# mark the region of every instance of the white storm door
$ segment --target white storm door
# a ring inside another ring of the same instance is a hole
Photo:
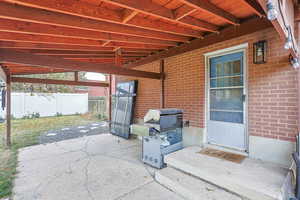
[[[238,52],[217,57],[209,58],[208,96],[209,100],[208,107],[208,117],[207,124],[208,138],[208,143],[234,148],[241,150],[246,150],[245,114],[245,99],[244,76],[243,52]]]

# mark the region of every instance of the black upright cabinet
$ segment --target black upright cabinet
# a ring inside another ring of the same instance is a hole
[[[130,126],[133,122],[134,112],[134,108],[136,99],[137,91],[137,80],[133,81],[123,82],[117,84],[116,90],[116,94],[114,99],[114,103],[112,113],[111,129],[110,132],[114,135],[115,135],[128,139],[130,135]]]

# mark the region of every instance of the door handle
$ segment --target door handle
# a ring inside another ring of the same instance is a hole
[[[245,102],[246,100],[246,95],[244,93],[242,96],[242,101]]]

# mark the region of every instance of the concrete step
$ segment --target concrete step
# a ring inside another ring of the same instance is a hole
[[[242,200],[242,198],[237,196],[222,189],[206,182],[194,177],[175,169],[171,167],[168,167],[163,169],[156,172],[155,174],[155,178],[158,182],[176,193],[184,198],[188,200]]]
[[[256,160],[247,158],[241,164],[201,154],[200,155],[201,147],[189,147],[165,156],[165,161],[169,167],[172,167],[205,181],[238,195],[244,198],[252,200],[282,200],[282,187],[288,171],[282,167]]]

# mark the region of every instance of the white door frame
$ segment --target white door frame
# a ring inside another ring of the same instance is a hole
[[[203,54],[205,57],[205,114],[204,118],[205,120],[205,124],[203,142],[204,144],[208,144],[208,132],[207,128],[208,122],[209,110],[208,105],[209,107],[209,87],[208,83],[209,79],[208,80],[209,74],[209,68],[210,62],[209,62],[211,58],[225,55],[239,52],[243,52],[243,56],[244,78],[244,94],[246,94],[246,97],[244,107],[244,114],[245,136],[245,142],[246,146],[245,149],[248,154],[249,150],[249,145],[248,124],[248,61],[247,55],[248,49],[248,43],[245,43],[238,45],[227,48],[214,51]],[[233,150],[237,150],[239,149],[235,149]],[[229,147],[224,147],[227,148]]]

